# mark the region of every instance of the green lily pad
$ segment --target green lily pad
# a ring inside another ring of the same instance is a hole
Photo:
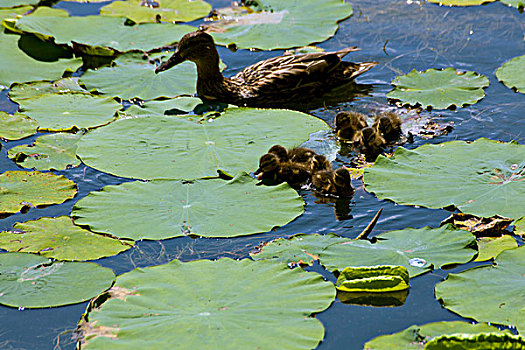
[[[3,6],[0,6],[0,18],[0,22],[4,20],[5,19],[14,18],[18,15],[21,15],[33,9],[33,7],[29,6],[20,7],[14,8],[1,8]],[[10,3],[13,1],[8,0],[0,0],[0,4],[1,2],[2,1],[9,1]],[[1,35],[3,35],[3,33],[0,34]]]
[[[116,1],[101,8],[100,13],[103,16],[118,16],[126,17],[137,23],[151,22],[153,23],[161,21],[164,22],[189,22],[204,17],[210,13],[212,6],[206,2],[201,0],[150,0],[150,2],[155,5],[149,6],[143,0],[130,0],[126,1]]]
[[[16,140],[24,138],[32,135],[37,132],[38,124],[37,122],[24,114],[16,113],[12,115],[2,111],[0,111],[0,138],[8,140]]]
[[[438,283],[435,288],[435,295],[443,304],[446,308],[466,318],[472,318],[480,322],[490,322],[494,324],[511,325],[515,326],[520,334],[525,332],[525,296],[523,292],[525,288],[525,245],[515,249],[507,250],[498,255],[494,265],[477,267],[455,274],[451,273],[444,282]]]
[[[514,232],[512,232],[516,235],[523,237],[525,236],[525,217],[522,217],[514,222]]]
[[[443,336],[436,337],[428,342],[425,347],[426,350],[445,350],[449,349],[460,350],[474,350],[497,349],[525,349],[525,338],[518,335],[503,333],[488,333],[468,334],[458,333],[460,334],[441,335]]]
[[[496,72],[496,77],[508,87],[517,91],[521,93],[525,93],[525,55],[514,58],[504,63]]]
[[[155,100],[146,102],[140,107],[134,104],[124,111],[120,113],[123,117],[152,116],[175,115],[188,113],[196,109],[194,108],[203,102],[198,98],[192,97],[179,97],[173,99],[158,101]]]
[[[214,261],[200,260],[184,263],[175,260],[165,265],[137,269],[119,276],[114,287],[108,292],[109,296],[99,307],[88,310],[86,317],[81,323],[82,349],[142,349],[146,348],[201,349],[280,349],[284,350],[299,349],[314,349],[324,337],[323,324],[309,315],[327,309],[336,295],[332,283],[323,280],[320,275],[298,269],[289,269],[285,266],[268,261],[235,260],[224,258]]]
[[[47,94],[65,93],[72,92],[88,92],[78,84],[78,78],[73,77],[56,80],[52,82],[43,81],[20,84],[15,83],[10,87],[9,98],[15,102],[20,103],[24,100]]]
[[[170,23],[156,23],[130,26],[124,24],[125,18],[94,16],[74,17],[31,15],[17,19],[15,26],[18,31],[34,34],[45,40],[51,40],[58,44],[72,45],[76,43],[89,46],[96,50],[100,50],[99,54],[113,55],[112,49],[121,52],[136,50],[149,51],[153,49],[173,44],[185,34],[197,29],[187,25],[178,25]]]
[[[445,109],[451,106],[455,106],[460,107],[469,104],[473,104],[482,99],[485,95],[483,89],[489,85],[489,80],[484,76],[472,71],[463,72],[459,72],[452,68],[448,68],[440,70],[431,69],[421,72],[414,70],[407,74],[396,77],[391,83],[396,87],[386,95],[388,99],[399,100],[404,105],[420,105],[424,108],[432,107],[438,109]]]
[[[0,215],[6,214],[15,213],[26,207],[44,206],[54,204],[59,204],[75,196],[77,192],[75,183],[62,175],[58,176],[51,173],[43,173],[35,171],[6,171],[0,175],[0,192],[2,200],[0,203]]]
[[[9,86],[16,82],[23,82],[41,80],[53,80],[62,77],[65,71],[72,72],[81,66],[82,62],[81,58],[69,59],[63,59],[53,62],[38,61],[32,58],[18,48],[18,43],[19,35],[0,35],[0,62],[2,62],[0,69],[0,85]]]
[[[492,237],[483,237],[478,240],[478,246],[479,254],[475,261],[485,261],[497,257],[502,251],[516,248],[518,245],[516,241],[512,236],[508,235],[504,235],[498,238]]]
[[[144,179],[192,179],[217,176],[218,169],[233,174],[243,171],[256,170],[260,156],[276,143],[289,147],[301,144],[311,132],[329,128],[324,121],[303,113],[286,110],[270,110],[247,108],[227,109],[219,118],[202,119],[198,117],[162,116],[131,118],[117,121],[106,127],[91,131],[80,140],[77,153],[85,164],[105,172],[125,177]]]
[[[403,266],[381,265],[383,266],[361,267],[347,267],[342,270],[336,282],[336,287],[339,291],[350,292],[364,292],[381,293],[401,291],[409,288],[409,274],[407,269]]]
[[[345,267],[354,266],[398,265],[406,267],[411,278],[429,271],[433,268],[437,269],[447,265],[469,262],[475,255],[475,237],[467,231],[455,229],[452,225],[447,224],[439,228],[426,227],[419,229],[408,228],[403,230],[389,232],[378,235],[379,240],[375,243],[365,240],[344,239],[335,235],[307,235],[301,234],[293,236],[285,245],[282,240],[277,240],[264,246],[261,253],[252,255],[253,259],[266,259],[276,257],[280,261],[288,263],[294,263],[305,256],[318,258],[321,264],[331,271],[342,271]]]
[[[254,5],[249,8],[237,7],[230,9],[219,9],[218,20],[209,23],[207,31],[211,34],[219,45],[227,45],[234,43],[239,48],[257,48],[263,50],[269,50],[305,46],[312,43],[322,42],[333,36],[338,28],[338,22],[352,15],[353,11],[350,3],[337,0],[290,0],[286,1],[274,0],[258,0],[249,2]]]
[[[82,133],[73,134],[65,133],[57,133],[38,137],[33,145],[22,145],[9,149],[8,153],[8,157],[12,159],[21,166],[27,168],[33,168],[39,170],[48,170],[52,169],[59,170],[63,170],[69,167],[75,167],[80,165],[80,161],[76,156],[77,145]]]
[[[411,350],[409,349],[419,350],[423,348],[424,344],[432,339],[443,335],[460,333],[467,334],[474,334],[482,332],[500,332],[504,333],[497,328],[483,323],[476,324],[460,321],[451,321],[447,322],[435,322],[419,326],[414,325],[400,332],[389,335],[383,335],[372,339],[364,345],[364,349],[369,350],[385,350],[400,349]]]
[[[67,216],[63,216],[55,218],[41,218],[37,220],[14,224],[14,231],[0,232],[0,248],[8,251],[30,253],[36,253],[42,256],[59,260],[74,260],[78,261],[87,260],[93,260],[108,256],[113,256],[132,247],[134,242],[123,242],[117,239],[93,233],[74,225],[71,218]]]
[[[38,4],[41,0],[0,0],[0,8],[8,8],[21,6],[28,5],[34,5]]]
[[[61,94],[47,94],[20,101],[20,110],[38,122],[39,126],[39,131],[49,131],[54,132],[67,131],[85,128],[92,128],[107,124],[113,120],[115,112],[122,106],[113,99],[84,93],[75,93],[74,92]]]
[[[514,7],[517,8],[521,8],[525,7],[525,1],[521,0],[500,0],[500,2],[508,6]]]
[[[109,233],[119,238],[144,239],[163,239],[191,235],[210,237],[233,237],[269,231],[276,226],[283,226],[303,213],[303,199],[286,184],[275,186],[256,186],[257,181],[246,174],[241,174],[229,181],[219,179],[199,180],[191,183],[180,181],[131,182],[115,186],[108,186],[99,192],[92,192],[75,204],[72,214],[77,225],[88,225],[93,232]]]
[[[94,263],[78,262],[52,262],[47,258],[37,255],[22,253],[2,253],[0,257],[0,304],[14,307],[27,308],[42,308],[73,304],[88,300],[110,287],[114,280],[115,276],[112,270]]]
[[[437,3],[440,5],[445,6],[474,6],[495,1],[497,0],[427,0],[428,2]]]
[[[147,100],[162,97],[173,97],[185,94],[192,95],[196,93],[196,89],[197,73],[195,64],[191,62],[185,62],[176,66],[162,74],[154,74],[155,66],[142,59],[139,55],[133,54],[128,54],[119,57],[115,62],[115,66],[99,68],[97,71],[89,70],[84,73],[80,79],[81,83],[85,85],[88,90],[95,91],[112,96],[117,96],[125,100],[136,98]]]
[[[512,218],[519,218],[525,216],[525,157],[525,146],[514,142],[504,143],[481,138],[473,142],[455,141],[438,144],[427,144],[410,151],[399,146],[391,159],[379,155],[373,167],[365,170],[364,180],[367,190],[381,199],[389,199],[400,204],[419,205],[431,208],[443,208],[454,206],[464,213],[485,217],[496,215]]]

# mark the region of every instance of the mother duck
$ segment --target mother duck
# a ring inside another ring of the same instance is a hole
[[[313,98],[317,95],[350,82],[359,75],[374,67],[378,63],[372,62],[355,63],[342,61],[342,58],[350,52],[360,50],[354,46],[334,52],[311,53],[294,55],[290,54],[264,60],[249,66],[231,78],[225,78],[219,68],[219,56],[212,35],[200,30],[184,35],[181,39],[175,52],[169,59],[156,68],[155,73],[164,71],[187,60],[194,62],[197,67],[197,93],[200,98],[242,106],[257,107],[265,107],[274,106],[305,97]]]

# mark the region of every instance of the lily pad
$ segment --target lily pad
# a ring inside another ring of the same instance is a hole
[[[19,35],[0,35],[0,62],[2,62],[0,69],[0,85],[9,86],[16,82],[23,82],[41,80],[54,80],[62,77],[65,71],[72,72],[81,66],[82,62],[81,58],[69,59],[61,59],[57,61],[47,62],[35,60],[19,49],[18,45]]]
[[[55,16],[30,15],[19,18],[16,22],[16,29],[26,33],[32,33],[45,40],[51,40],[58,44],[72,45],[76,43],[90,46],[97,54],[113,55],[112,49],[121,52],[135,50],[147,51],[172,44],[186,34],[197,29],[187,25],[178,25],[170,23],[156,23],[130,26],[124,24],[126,18],[121,18],[98,16],[71,17]]]
[[[508,235],[504,235],[501,237],[496,238],[494,237],[485,237],[478,239],[478,246],[479,254],[475,261],[485,261],[496,257],[503,251],[516,248],[518,245],[516,241],[512,236]]]
[[[176,66],[162,74],[154,74],[155,66],[134,53],[121,56],[115,60],[115,65],[110,67],[104,67],[97,70],[89,70],[84,73],[80,79],[81,83],[85,85],[88,90],[95,91],[112,96],[117,96],[125,100],[136,98],[147,100],[162,97],[174,97],[185,94],[192,95],[196,93],[196,89],[197,73],[195,64],[189,62],[185,62]]]
[[[291,270],[282,265],[267,261],[256,262],[246,259],[240,261],[224,258],[214,261],[200,260],[184,263],[175,260],[165,265],[137,269],[119,276],[115,285],[108,293],[109,299],[105,300],[105,295],[101,297],[101,305],[90,310],[80,325],[82,349],[139,349],[143,348],[210,349],[249,349],[256,345],[257,349],[314,349],[324,337],[323,324],[309,315],[327,309],[335,297],[335,289],[331,283],[323,280],[318,274],[295,269]],[[149,332],[144,332],[143,326],[147,326]]]
[[[476,324],[460,321],[451,321],[447,322],[436,322],[423,325],[414,325],[400,332],[389,335],[383,335],[372,339],[365,344],[364,349],[369,350],[383,350],[402,349],[409,350],[411,349],[418,350],[422,349],[425,343],[437,337],[444,335],[461,333],[466,334],[474,334],[482,332],[500,332],[504,333],[497,328],[483,323]]]
[[[189,22],[204,17],[210,13],[212,6],[206,2],[201,0],[129,0],[127,1],[115,1],[101,8],[100,13],[103,16],[118,16],[126,17],[137,23],[152,22]]]
[[[514,222],[514,231],[513,233],[519,236],[524,237],[525,235],[525,217],[522,217]]]
[[[11,18],[15,18],[17,15],[21,15],[33,9],[33,7],[29,6],[20,7],[12,8],[2,8],[2,6],[0,6],[0,22],[4,20],[5,19]],[[0,5],[2,1],[9,1],[9,4],[13,2],[10,0],[0,0]],[[0,34],[0,35],[4,35],[2,34],[4,33]]]
[[[75,167],[80,165],[80,161],[76,156],[77,144],[83,133],[72,134],[66,133],[58,133],[38,137],[33,145],[22,145],[9,149],[8,153],[8,157],[12,159],[21,166],[27,168],[33,168],[39,170],[48,170],[52,169],[59,170],[63,170],[69,167]]]
[[[22,253],[2,253],[0,257],[0,304],[14,307],[27,308],[42,308],[73,304],[88,300],[110,287],[114,280],[115,276],[112,270],[94,263],[78,262],[52,262],[47,258],[37,255]]]
[[[211,237],[231,237],[248,235],[271,230],[274,226],[283,226],[303,213],[303,201],[297,193],[286,184],[275,186],[256,186],[257,181],[246,174],[241,174],[229,182],[219,179],[201,180],[190,183],[181,181],[130,182],[115,186],[108,186],[99,192],[92,192],[75,204],[72,214],[77,225],[88,225],[92,231],[108,233],[121,238],[142,239],[162,239],[192,235]]]
[[[517,91],[521,93],[525,93],[525,55],[514,58],[504,63],[496,72],[496,77],[508,87]]]
[[[200,117],[160,116],[132,118],[117,121],[106,127],[89,132],[79,142],[78,154],[84,163],[99,170],[119,176],[143,179],[192,179],[217,176],[217,171],[221,170],[230,174],[257,169],[259,157],[276,143],[289,147],[299,144],[307,139],[309,134],[328,127],[324,121],[303,113],[286,110],[270,110],[247,108],[232,108],[225,111],[220,117],[204,119]]]
[[[280,261],[288,263],[295,263],[299,257],[302,261],[304,256],[315,257],[330,271],[342,271],[345,267],[354,266],[398,265],[406,267],[411,278],[432,270],[448,265],[469,262],[475,255],[475,237],[467,231],[457,230],[451,225],[446,225],[439,228],[433,228],[427,227],[419,229],[408,228],[403,230],[389,232],[378,235],[379,240],[375,243],[365,240],[356,240],[346,239],[333,235],[306,235],[302,234],[293,236],[287,244],[283,244],[283,240],[277,240],[264,246],[261,253],[252,255],[253,259],[266,259],[276,257]]]
[[[525,1],[523,0],[500,0],[500,2],[508,6],[519,8],[523,9],[525,6]]]
[[[438,144],[427,144],[410,151],[399,146],[391,159],[379,155],[373,167],[365,170],[364,180],[367,190],[381,199],[389,199],[400,204],[419,205],[431,208],[443,208],[454,206],[463,212],[484,217],[498,215],[510,218],[520,218],[525,216],[525,157],[525,146],[515,142],[505,143],[481,138],[473,142],[455,141]]]
[[[473,268],[457,274],[450,273],[446,280],[436,285],[435,292],[436,297],[441,300],[446,308],[466,318],[472,318],[480,322],[490,322],[494,324],[509,325],[515,326],[520,334],[525,332],[525,296],[523,292],[525,288],[525,245],[515,249],[507,250],[498,255],[494,265]]]
[[[121,113],[124,117],[151,116],[178,115],[188,113],[194,110],[202,102],[199,98],[191,97],[179,97],[173,99],[158,101],[154,100],[145,102],[142,106],[133,105]]]
[[[248,8],[236,7],[232,9],[218,10],[218,20],[209,23],[207,30],[219,45],[228,45],[234,43],[239,48],[257,48],[263,50],[283,49],[287,48],[305,46],[312,43],[322,42],[333,36],[338,28],[338,22],[352,15],[353,11],[350,3],[339,0],[290,0],[286,1],[274,0],[258,0],[249,2],[253,5]]]
[[[59,260],[74,260],[78,261],[87,260],[93,260],[108,256],[113,256],[132,247],[134,242],[123,242],[117,239],[93,233],[74,225],[71,218],[66,216],[62,216],[55,218],[43,218],[33,221],[29,221],[22,223],[15,223],[13,231],[4,232],[0,232],[0,248],[8,251],[30,253],[36,253],[42,256]]]
[[[342,270],[337,280],[336,287],[339,291],[350,292],[361,292],[382,293],[400,291],[405,290],[409,288],[409,274],[406,268],[402,266],[382,265],[383,266],[361,267],[347,267]]]
[[[399,100],[404,105],[420,105],[424,108],[432,107],[438,109],[445,109],[452,106],[460,107],[469,104],[473,104],[482,99],[485,95],[483,89],[489,85],[489,80],[484,76],[472,71],[463,72],[459,72],[452,68],[440,69],[429,69],[423,72],[412,70],[410,73],[396,77],[391,83],[396,87],[386,95],[388,99]]]
[[[0,8],[8,8],[21,6],[28,5],[34,5],[38,4],[41,0],[0,0]]]
[[[16,140],[24,138],[32,135],[37,132],[38,123],[34,120],[24,114],[16,113],[12,115],[2,111],[0,111],[0,138],[8,140]]]
[[[44,81],[21,84],[14,83],[10,88],[9,98],[15,102],[20,103],[24,100],[31,98],[38,97],[45,94],[77,92],[88,92],[78,84],[78,78],[73,77],[56,80],[52,82]]]
[[[445,6],[474,6],[495,1],[497,0],[427,0],[428,2],[437,3],[440,5]]]
[[[444,335],[436,337],[428,342],[425,347],[426,350],[441,350],[445,349],[464,350],[469,350],[500,349],[525,349],[525,338],[518,335],[503,333],[489,333],[467,334],[460,333],[458,334]]]
[[[113,99],[84,93],[75,93],[74,92],[61,94],[47,94],[20,101],[20,110],[38,122],[39,126],[39,131],[49,131],[54,132],[76,130],[84,128],[92,128],[106,124],[113,121],[115,112],[122,106]]]
[[[6,171],[0,175],[0,192],[2,199],[0,203],[0,215],[6,214],[15,213],[26,207],[44,206],[54,204],[59,204],[75,196],[77,192],[76,186],[74,182],[61,175],[60,176],[49,173],[43,173],[35,171]]]

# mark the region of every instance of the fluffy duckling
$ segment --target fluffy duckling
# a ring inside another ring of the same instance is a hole
[[[328,160],[324,155],[317,154],[313,156],[311,164],[311,170],[312,174],[322,171],[327,170],[332,170],[332,168],[331,164]]]
[[[360,131],[359,138],[359,143],[361,147],[362,152],[364,153],[367,158],[376,158],[381,152],[386,143],[385,139],[372,127],[366,127]]]
[[[268,180],[276,182],[281,182],[279,178],[278,170],[280,165],[279,158],[275,154],[271,153],[267,153],[260,157],[259,162],[259,167],[254,173],[257,177],[257,179],[262,180]]]
[[[355,137],[358,131],[368,126],[365,115],[361,113],[355,112],[350,112],[342,111],[337,114],[334,120],[336,135],[340,138],[353,141],[355,140]]]
[[[401,127],[402,123],[400,117],[396,113],[392,112],[384,112],[378,115],[377,115],[372,126],[374,128],[378,131],[387,142],[391,142],[397,140],[400,136],[402,132]]]
[[[327,194],[333,195],[341,197],[353,195],[354,191],[351,182],[351,178],[349,173],[347,169],[343,168],[340,168],[335,171],[329,170],[324,170],[314,174],[312,177],[312,184],[317,191],[322,193]]]
[[[297,147],[290,149],[288,152],[289,161],[306,167],[310,169],[312,161],[313,158],[316,154],[316,152],[310,149],[302,147]]]
[[[342,167],[334,171],[334,183],[337,193],[337,195],[342,196],[348,196],[353,194],[354,190],[351,184],[351,177],[349,172],[346,168]]]
[[[331,170],[324,170],[316,173],[312,175],[312,185],[315,189],[317,191],[321,193],[328,194],[336,194],[336,190],[334,182],[334,172]]]
[[[268,154],[273,154],[277,156],[280,162],[287,162],[289,159],[288,151],[284,146],[278,145],[274,145],[268,150]]]
[[[300,188],[305,185],[311,182],[311,174],[308,168],[302,165],[290,162],[281,163],[278,170],[278,176],[279,180],[287,182],[292,188]]]

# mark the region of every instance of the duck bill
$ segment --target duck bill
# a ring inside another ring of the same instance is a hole
[[[155,73],[158,73],[169,69],[176,65],[180,64],[185,60],[181,58],[181,57],[178,52],[175,52],[169,59],[161,64],[155,69]]]

